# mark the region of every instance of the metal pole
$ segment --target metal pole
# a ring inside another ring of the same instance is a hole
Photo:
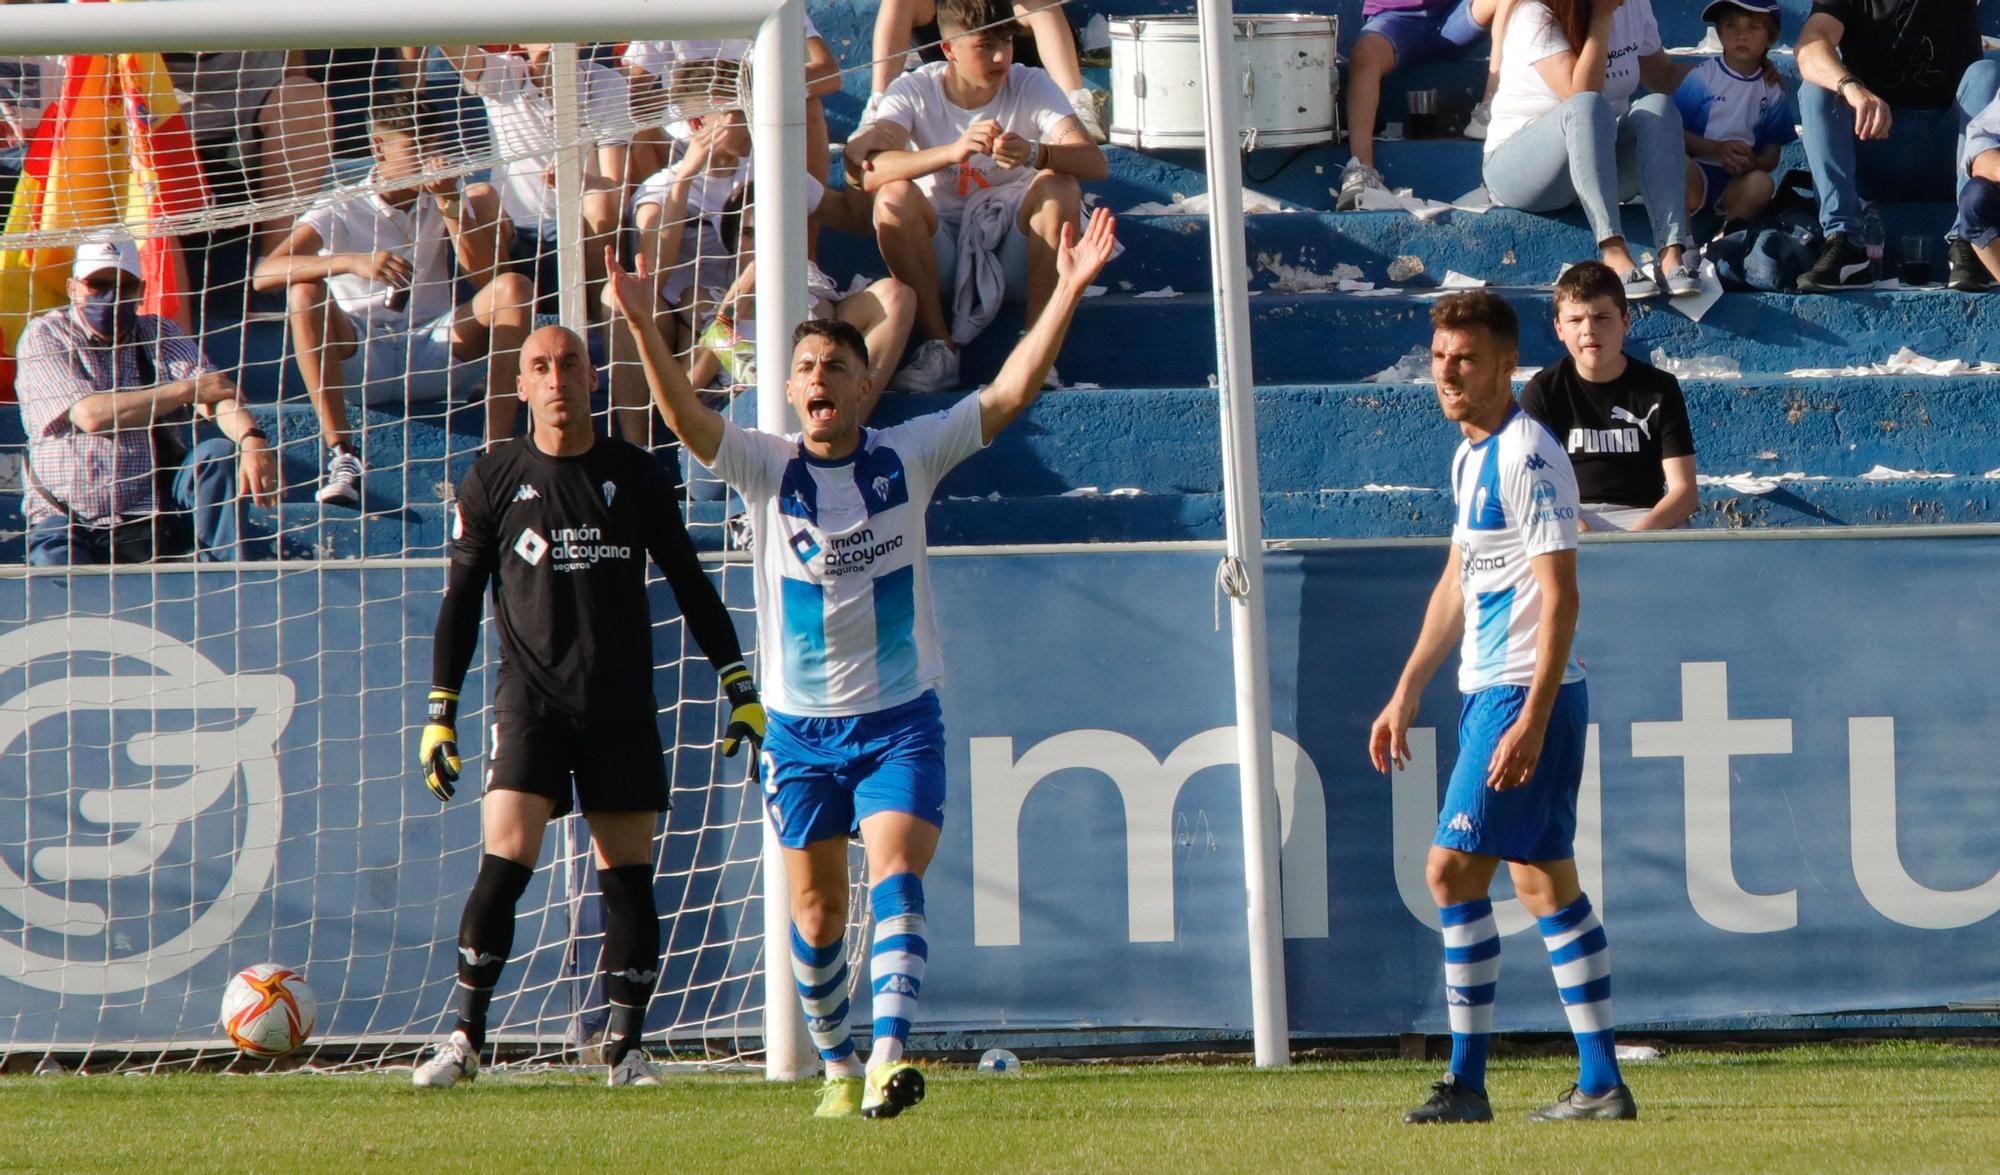
[[[792,416],[784,394],[792,328],[806,317],[806,227],[799,187],[789,181],[805,175],[805,57],[803,0],[786,0],[764,23],[753,50],[752,120],[754,173],[759,177],[754,196],[757,278],[755,295],[758,341],[757,427],[776,436],[791,431]],[[791,968],[789,888],[780,848],[767,817],[763,822],[764,1010],[763,1019],[767,1080],[794,1080],[816,1074],[818,1060],[805,1033]]]
[[[1244,230],[1238,104],[1243,95],[1231,0],[1198,0],[1207,174],[1209,178],[1211,261],[1220,398],[1227,548],[1220,579],[1230,598],[1254,1040],[1256,1063],[1264,1068],[1289,1064],[1288,1027],[1280,901],[1279,820],[1273,774],[1261,513],[1249,341],[1247,245]]]
[[[558,312],[563,325],[582,334],[588,331],[582,206],[584,186],[584,150],[593,149],[583,144],[579,50],[575,42],[554,43],[547,66],[554,117],[555,185],[557,216]]]

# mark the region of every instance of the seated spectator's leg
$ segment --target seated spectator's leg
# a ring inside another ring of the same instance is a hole
[[[514,230],[502,210],[500,194],[490,183],[480,182],[464,186],[460,233],[473,248],[475,256],[483,254],[492,258],[491,268],[464,275],[477,288],[489,283],[504,269]]]
[[[860,187],[827,188],[813,219],[821,227],[856,237],[868,237],[874,235],[873,218],[873,197]]]
[[[670,153],[670,146],[664,130],[656,126],[646,126],[637,132],[628,147],[628,184],[635,187],[640,182],[667,166]]]
[[[913,31],[918,24],[927,23],[935,18],[935,0],[882,0],[874,23],[872,39],[871,94],[882,94],[903,71]]]
[[[807,133],[806,166],[808,173],[823,185],[827,183],[831,167],[830,135],[821,97],[811,96],[806,101],[806,129]]]
[[[916,299],[912,290],[895,278],[885,278],[875,282],[865,289],[840,301],[836,306],[835,317],[854,326],[863,333],[870,360],[869,371],[872,393],[867,409],[872,409],[873,401],[887,386],[888,381],[899,368],[916,313]],[[869,413],[865,409],[860,418],[865,421]]]
[[[343,362],[356,352],[358,337],[353,321],[337,304],[323,281],[294,283],[287,288],[289,322],[299,370],[319,420],[323,440],[329,448],[350,443],[344,388]]]
[[[1374,164],[1374,139],[1382,78],[1395,69],[1397,63],[1394,43],[1374,28],[1384,20],[1378,16],[1362,32],[1351,50],[1347,83],[1347,121],[1350,151],[1354,159],[1372,168]]]
[[[258,199],[277,200],[315,193],[325,187],[331,168],[333,141],[332,111],[326,93],[318,83],[298,74],[288,74],[283,83],[270,93],[258,114],[260,139],[255,167]],[[285,217],[262,222],[257,227],[256,255],[263,256],[289,233],[294,217]]]
[[[513,436],[519,402],[518,388],[519,350],[532,328],[534,292],[531,283],[521,274],[507,273],[497,276],[455,313],[451,333],[453,359],[468,362],[484,355],[489,363],[486,384],[486,439],[490,446]]]
[[[1707,203],[1707,179],[1699,163],[1691,157],[1685,161],[1685,177],[1684,188],[1685,206],[1690,217],[1699,214]]]
[[[1575,94],[1553,110],[1522,129],[1485,156],[1483,175],[1490,194],[1497,203],[1526,211],[1548,212],[1580,204],[1599,247],[1602,261],[1621,275],[1634,267],[1617,215],[1617,120],[1609,103],[1595,90]]]
[[[594,186],[584,194],[582,219],[585,235],[583,247],[586,285],[586,312],[593,308],[602,310],[598,298],[605,279],[604,249],[608,245],[617,245],[620,241],[622,202],[622,189],[608,181],[593,180]]]
[[[1988,272],[1996,279],[2000,279],[2000,150],[1988,150],[1974,159],[1968,178],[1958,193],[1958,214],[1954,232],[1971,246]]]
[[[938,216],[931,202],[913,182],[899,181],[885,185],[875,194],[874,217],[878,246],[893,276],[912,289],[917,302],[916,329],[923,337],[950,340],[950,330],[939,285],[939,261],[933,240],[938,228]]]
[[[233,561],[242,557],[237,544],[243,528],[243,515],[248,502],[237,492],[237,458],[234,444],[225,438],[211,437],[199,442],[186,454],[172,481],[174,507],[193,516],[195,550],[198,561]]]
[[[1963,208],[1963,197],[1967,182],[1974,173],[1971,167],[1959,165],[1965,158],[1967,146],[1965,133],[1968,122],[1993,101],[2000,88],[2000,61],[1983,58],[1971,65],[1963,76],[1955,98],[1954,107],[1957,134],[1952,158],[1956,181],[1955,197]],[[1968,239],[1962,215],[1948,235],[1948,239]]]
[[[105,561],[104,554],[91,540],[91,533],[70,523],[68,519],[58,516],[43,519],[30,525],[27,536],[26,557],[29,566],[43,567],[98,564]]]
[[[1646,206],[1653,231],[1655,250],[1664,271],[1678,267],[1683,261],[1686,243],[1690,241],[1684,199],[1685,136],[1682,118],[1670,95],[1648,94],[1633,101],[1626,116],[1619,121],[1616,147],[1619,198],[1640,197]]]
[[[1733,221],[1752,219],[1762,213],[1775,194],[1775,182],[1771,173],[1759,170],[1752,170],[1733,178],[1724,189],[1722,195],[1722,210],[1726,220]]]
[[[1031,328],[1054,291],[1057,278],[1057,257],[1063,226],[1078,224],[1081,208],[1081,188],[1076,176],[1044,170],[1031,182],[1015,223],[1027,240],[1028,288],[1025,324]]]
[[[1023,26],[1033,35],[1042,67],[1066,94],[1085,88],[1081,74],[1075,39],[1062,5],[1051,0],[1015,0],[1013,7]]]
[[[1858,236],[1863,220],[1863,203],[1859,195],[1855,162],[1856,144],[1853,110],[1838,94],[1803,81],[1798,92],[1802,140],[1820,202],[1820,224],[1825,233],[1843,232]]]

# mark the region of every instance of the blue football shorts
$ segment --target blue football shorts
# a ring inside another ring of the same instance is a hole
[[[946,788],[941,707],[935,691],[927,691],[917,699],[891,709],[854,717],[825,718],[797,717],[770,711],[763,751],[763,774],[767,808],[781,844],[791,849],[853,834],[862,819],[880,812],[906,812],[942,828]]]
[[[1459,752],[1440,810],[1434,845],[1454,850],[1520,862],[1572,859],[1588,719],[1587,683],[1579,681],[1560,686],[1536,769],[1527,784],[1500,792],[1486,785],[1491,758],[1500,739],[1519,717],[1529,691],[1523,686],[1495,686],[1465,696],[1459,726]]]

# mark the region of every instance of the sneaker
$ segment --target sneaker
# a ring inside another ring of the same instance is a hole
[[[828,1076],[823,1083],[814,1117],[819,1118],[853,1118],[862,1116],[863,1078],[853,1076]]]
[[[362,501],[361,482],[364,466],[359,456],[345,446],[329,450],[325,476],[315,496],[317,501],[324,504],[359,507]]]
[[[1554,1104],[1532,1112],[1529,1116],[1530,1121],[1547,1121],[1581,1119],[1636,1120],[1639,1115],[1629,1088],[1622,1083],[1600,1095],[1583,1095],[1575,1084],[1560,1096]]]
[[[463,1031],[454,1030],[446,1040],[435,1046],[432,1055],[414,1068],[412,1076],[413,1085],[420,1088],[449,1088],[462,1080],[469,1083],[476,1079],[480,1066],[478,1052]]]
[[[1492,1120],[1490,1104],[1485,1095],[1459,1086],[1454,1075],[1448,1073],[1445,1078],[1432,1084],[1432,1093],[1426,1102],[1405,1114],[1403,1120],[1404,1124],[1487,1122]]]
[[[1797,279],[1797,287],[1804,292],[1828,292],[1870,285],[1874,279],[1870,260],[1865,250],[1850,242],[1845,232],[1835,232],[1828,235],[1819,257],[1811,269]]]
[[[1659,294],[1660,286],[1652,278],[1648,277],[1642,268],[1635,266],[1624,274],[1622,281],[1627,300],[1639,300],[1652,298]]]
[[[1947,284],[1950,289],[1965,292],[1984,292],[1992,288],[1993,280],[1983,261],[1971,244],[1963,239],[1956,239],[1949,243]]]
[[[1096,144],[1106,144],[1109,138],[1099,93],[1086,87],[1067,93],[1068,100],[1081,127]]]
[[[1486,138],[1491,115],[1491,100],[1482,100],[1473,109],[1463,132],[1464,136],[1469,139],[1482,140]]]
[[[892,1118],[921,1101],[925,1094],[925,1082],[921,1072],[907,1062],[895,1062],[877,1067],[866,1076],[861,1104],[862,1117],[873,1119]]]
[[[1364,192],[1369,189],[1387,190],[1381,175],[1375,168],[1356,159],[1350,159],[1343,169],[1336,207],[1336,211],[1353,211],[1359,208]]]
[[[649,1056],[642,1049],[632,1048],[614,1065],[609,1068],[608,1087],[623,1087],[658,1086],[662,1083],[658,1070],[652,1063]]]
[[[947,341],[940,339],[927,339],[914,348],[906,365],[890,379],[888,386],[891,390],[919,393],[940,392],[954,390],[959,386],[960,354]]]
[[[1698,295],[1701,291],[1701,283],[1693,270],[1684,262],[1670,269],[1662,267],[1661,281],[1670,297],[1678,298]]]

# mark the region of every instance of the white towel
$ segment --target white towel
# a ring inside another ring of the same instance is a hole
[[[1000,185],[982,189],[970,197],[962,210],[958,242],[959,253],[952,300],[953,319],[952,340],[961,347],[976,338],[996,317],[1006,294],[1006,275],[998,252],[1014,222],[1020,203],[1020,193],[1011,190],[1018,185]]]

